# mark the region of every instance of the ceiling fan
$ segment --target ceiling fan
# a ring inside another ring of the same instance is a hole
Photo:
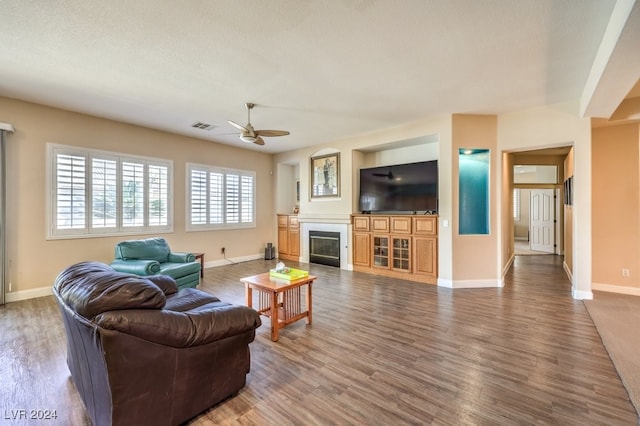
[[[265,143],[262,137],[266,137],[285,136],[291,134],[287,131],[279,130],[255,130],[250,122],[250,111],[255,107],[255,103],[246,103],[245,105],[247,109],[248,119],[248,123],[244,126],[238,124],[232,121],[228,121],[230,124],[240,130],[239,138],[244,142],[250,143],[254,143],[258,145],[264,145]]]

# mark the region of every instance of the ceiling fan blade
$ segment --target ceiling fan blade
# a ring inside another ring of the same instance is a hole
[[[393,180],[394,178],[394,176],[391,170],[390,169],[388,173],[373,173],[373,176],[382,177],[384,177],[389,180]]]
[[[281,130],[257,130],[256,129],[255,134],[261,136],[268,137],[285,136],[290,134],[290,132]]]
[[[242,131],[247,132],[249,132],[249,130],[245,127],[238,124],[234,122],[229,120],[228,123]]]
[[[265,145],[265,141],[260,137],[258,136],[254,142],[254,144],[259,145]]]

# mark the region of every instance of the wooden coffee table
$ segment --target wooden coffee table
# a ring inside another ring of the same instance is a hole
[[[317,277],[312,275],[291,281],[273,278],[267,273],[257,275],[241,278],[241,282],[245,284],[246,302],[247,306],[253,307],[253,290],[258,290],[258,306],[257,311],[261,314],[271,318],[271,341],[278,341],[280,329],[305,317],[307,325],[312,323],[312,283]],[[307,285],[305,301],[305,306],[301,304],[302,294],[302,287]]]

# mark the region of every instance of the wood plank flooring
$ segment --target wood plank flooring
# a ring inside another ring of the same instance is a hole
[[[638,425],[638,417],[582,302],[571,299],[570,284],[562,270],[561,257],[551,256],[518,256],[503,289],[451,289],[351,272],[320,265],[288,264],[310,270],[318,279],[313,285],[313,325],[300,321],[281,330],[279,342],[271,342],[267,317],[251,345],[252,365],[246,386],[236,395],[190,421],[191,425],[305,425],[346,424],[517,425],[550,424],[573,425]],[[48,424],[82,425],[88,422],[66,367],[64,331],[52,296],[9,304],[0,308],[0,423],[27,424],[4,419],[7,409],[55,409],[59,419]],[[206,270],[202,289],[230,302],[244,303],[244,289],[238,278],[266,271],[276,262],[259,260]]]

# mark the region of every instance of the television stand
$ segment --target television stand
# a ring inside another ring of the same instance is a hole
[[[438,232],[437,227],[438,215],[432,215],[390,214],[386,215],[352,215],[353,270],[430,284],[437,284],[437,266],[438,262],[437,247]]]

